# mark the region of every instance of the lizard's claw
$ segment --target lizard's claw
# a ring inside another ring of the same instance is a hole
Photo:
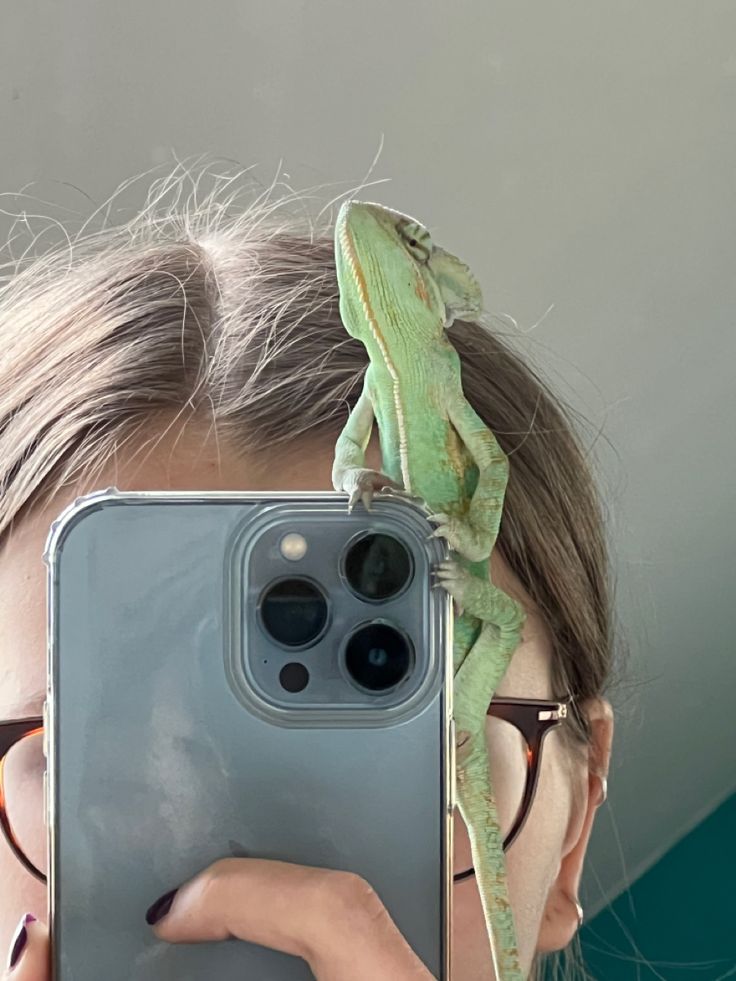
[[[343,480],[343,490],[349,493],[348,510],[349,514],[357,502],[361,500],[367,511],[371,511],[371,505],[374,494],[388,488],[393,491],[402,490],[401,485],[396,482],[386,475],[371,469],[356,468],[347,472]]]
[[[412,493],[400,487],[392,486],[387,485],[387,486],[381,488],[381,492],[387,495],[420,502],[424,502],[424,499],[420,496]]]
[[[439,525],[428,537],[433,538],[443,537],[451,548],[470,561],[481,561],[489,557],[494,543],[492,535],[484,528],[478,528],[466,518],[462,518],[445,513],[441,512],[428,516],[428,520]]]
[[[452,519],[450,515],[442,512],[439,512],[428,515],[428,519],[430,522],[441,523],[449,523]]]
[[[454,600],[457,614],[462,616],[466,594],[473,588],[475,577],[453,559],[446,559],[439,563],[433,571],[436,586],[440,586],[449,592]]]

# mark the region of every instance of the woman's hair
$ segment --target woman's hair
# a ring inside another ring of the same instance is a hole
[[[163,421],[191,412],[208,420],[235,453],[257,451],[309,437],[336,437],[361,391],[367,356],[362,344],[348,335],[340,320],[332,234],[287,211],[291,196],[275,203],[262,197],[242,210],[220,200],[221,184],[202,202],[180,201],[185,177],[175,171],[152,185],[146,206],[127,223],[93,232],[85,229],[63,246],[15,263],[0,287],[0,549],[15,521],[44,505],[65,485],[99,473],[113,454],[159,415]],[[485,324],[460,321],[448,333],[460,355],[466,398],[496,436],[509,461],[509,477],[497,545],[552,629],[554,694],[573,693],[576,702],[602,694],[611,682],[614,643],[611,588],[602,509],[586,453],[575,430],[572,413],[522,357]],[[584,715],[573,710],[570,725],[560,728],[572,752],[586,753],[590,735]],[[159,205],[169,189],[176,199],[169,208]]]

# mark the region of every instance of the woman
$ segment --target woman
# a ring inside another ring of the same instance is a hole
[[[360,391],[366,350],[346,334],[339,317],[332,236],[314,237],[264,203],[228,218],[215,189],[205,203],[157,214],[147,207],[130,224],[85,237],[16,273],[0,296],[0,721],[40,715],[45,679],[45,570],[42,554],[50,521],[73,499],[96,488],[203,490],[330,489],[334,442]],[[521,641],[496,695],[556,700],[573,695],[569,713],[545,738],[536,793],[521,831],[505,855],[523,968],[535,978],[544,953],[568,947],[582,919],[577,893],[592,823],[605,794],[613,727],[611,707],[602,694],[610,675],[612,642],[608,571],[600,506],[582,450],[562,407],[528,365],[479,324],[458,322],[449,333],[461,356],[466,396],[509,456],[510,472],[500,533],[490,562],[493,580],[528,611]],[[319,981],[429,979],[429,973],[406,943],[369,883],[351,874],[254,859],[222,859],[141,912],[160,939],[171,943],[223,939],[231,934],[304,957]],[[0,841],[0,881],[4,882],[0,937],[9,947],[8,979],[47,981],[46,891],[4,839]],[[485,927],[471,864],[468,834],[456,813],[452,981],[494,978]],[[374,437],[365,464],[380,470],[380,454]],[[27,817],[20,802],[16,825]],[[179,199],[182,178],[172,180]],[[37,785],[30,773],[23,786]]]

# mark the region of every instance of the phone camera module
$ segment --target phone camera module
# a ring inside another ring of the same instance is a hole
[[[281,645],[292,648],[303,647],[312,643],[323,633],[327,623],[328,610],[327,601],[321,589],[310,580],[295,577],[279,579],[270,584],[261,596],[259,607],[260,618],[263,626],[269,635]]]
[[[351,635],[346,644],[344,657],[346,669],[351,679],[362,688],[372,692],[383,692],[396,686],[407,674],[411,668],[414,656],[413,648],[408,638],[393,626],[383,622],[375,621],[362,626]]]
[[[413,562],[410,552],[402,542],[390,535],[378,533],[372,533],[363,536],[349,546],[343,562],[344,576],[351,590],[361,598],[371,601],[382,601],[392,598],[402,591],[411,580],[413,573]]]

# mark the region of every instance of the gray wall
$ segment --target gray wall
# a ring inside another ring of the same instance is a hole
[[[82,194],[50,182],[68,182],[102,203],[121,181],[157,163],[206,152],[256,166],[256,175],[269,184],[280,160],[294,187],[342,180],[319,203],[363,179],[383,137],[383,149],[371,178],[392,180],[372,188],[369,196],[425,219],[444,245],[461,253],[480,274],[489,310],[515,318],[523,348],[603,434],[595,448],[610,508],[621,620],[633,652],[625,687],[612,697],[619,716],[609,798],[594,832],[582,898],[590,914],[612,898],[736,788],[732,722],[734,605],[730,587],[736,523],[732,515],[735,334],[734,120],[736,84],[736,7],[731,3],[687,0],[458,3],[312,0],[106,3],[46,2],[5,6],[0,16],[0,190],[15,191],[34,180],[27,193],[88,213]],[[52,211],[29,200],[0,198],[4,210]],[[127,198],[140,202],[145,180]]]

